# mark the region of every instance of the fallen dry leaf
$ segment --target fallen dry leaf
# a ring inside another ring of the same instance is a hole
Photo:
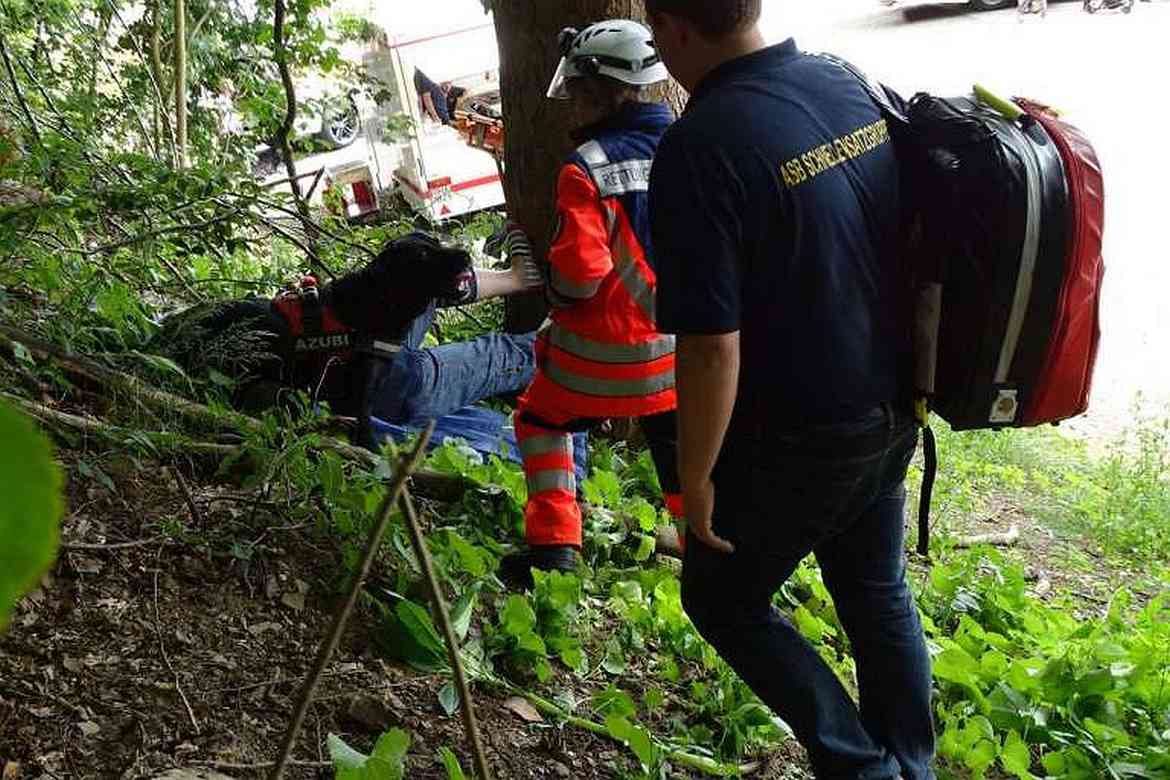
[[[353,697],[347,709],[347,715],[351,719],[376,733],[385,731],[398,724],[399,718],[381,698],[368,694],[360,694]]]
[[[509,698],[504,702],[504,706],[526,722],[531,723],[543,722],[543,718],[530,702],[523,698],[518,696]]]
[[[78,557],[74,562],[74,567],[77,572],[82,574],[95,575],[101,572],[104,567],[104,563],[93,558],[83,557]]]
[[[96,723],[92,721],[83,721],[78,724],[79,728],[85,737],[93,737],[101,731],[100,726]]]
[[[301,592],[288,592],[282,596],[281,601],[284,605],[298,612],[303,611],[305,607],[305,595]]]
[[[78,659],[66,656],[62,661],[62,666],[68,671],[75,673],[80,673],[81,669],[81,663]]]
[[[249,633],[256,635],[269,631],[279,630],[282,628],[281,624],[274,622],[262,622],[251,625],[248,628]]]
[[[3,766],[3,770],[0,773],[0,780],[18,780],[21,774],[21,769],[20,764],[6,761]]]

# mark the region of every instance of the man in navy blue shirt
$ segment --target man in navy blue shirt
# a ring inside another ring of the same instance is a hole
[[[673,75],[692,95],[686,111],[661,142],[651,175],[651,221],[658,282],[657,321],[662,332],[677,334],[679,459],[688,531],[683,573],[683,604],[700,632],[770,707],[790,725],[807,750],[818,777],[885,780],[933,778],[930,668],[921,625],[904,574],[903,480],[917,441],[912,419],[899,401],[899,330],[895,242],[899,217],[899,176],[883,116],[855,77],[827,59],[803,54],[792,41],[768,48],[757,28],[761,0],[646,0],[658,50]],[[774,594],[807,554],[815,553],[856,658],[860,703],[856,706],[833,672],[770,603]]]

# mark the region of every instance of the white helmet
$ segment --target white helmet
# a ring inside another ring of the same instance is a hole
[[[644,86],[664,81],[669,76],[653,42],[651,31],[641,23],[626,19],[614,19],[593,24],[580,31],[574,28],[566,28],[560,32],[559,41],[562,58],[549,86],[547,97],[562,99],[569,98],[564,83],[574,78],[603,75],[631,85]]]

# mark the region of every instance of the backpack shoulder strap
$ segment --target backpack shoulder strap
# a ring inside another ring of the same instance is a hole
[[[893,120],[896,124],[908,126],[909,122],[905,109],[905,101],[892,89],[874,80],[861,70],[851,63],[835,55],[826,53],[814,55],[844,70],[854,77],[866,91],[888,120]]]

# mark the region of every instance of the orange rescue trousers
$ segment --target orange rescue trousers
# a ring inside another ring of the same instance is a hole
[[[576,495],[577,489],[574,471],[572,432],[587,429],[598,421],[587,418],[563,420],[550,419],[527,407],[522,400],[515,419],[516,438],[522,455],[528,490],[528,501],[525,512],[525,535],[529,546],[567,545],[580,548],[582,544],[582,518]],[[670,411],[638,418],[653,459],[667,509],[677,521],[683,517],[681,491],[676,464],[677,426],[675,411]]]

